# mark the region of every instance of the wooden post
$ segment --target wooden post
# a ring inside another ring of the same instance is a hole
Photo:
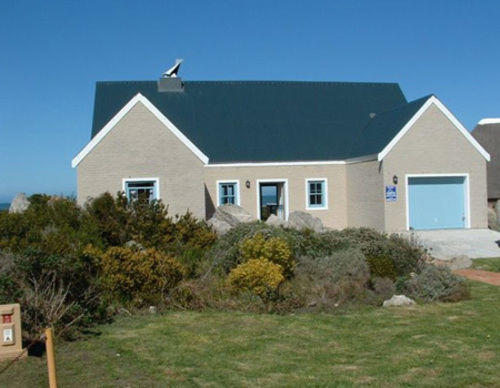
[[[47,364],[48,368],[49,382],[49,388],[57,388],[56,375],[56,370],[54,350],[52,331],[50,327],[45,330],[46,342]]]

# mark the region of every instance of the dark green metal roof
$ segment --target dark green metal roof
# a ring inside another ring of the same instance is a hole
[[[379,113],[374,116],[358,134],[351,150],[351,157],[370,155],[381,152],[385,147],[417,112],[432,95],[430,95],[401,105],[389,111]]]
[[[149,100],[170,120],[210,159],[210,163],[338,160],[367,155],[380,151],[404,125],[404,121],[415,108],[415,103],[408,104],[398,84],[392,83],[302,82],[262,81],[184,81],[184,92],[158,92],[156,81],[131,81],[127,82],[97,82],[96,90],[92,137],[96,135],[119,110],[139,92]],[[370,113],[376,113],[376,117],[370,120]],[[393,113],[382,113],[394,109]]]

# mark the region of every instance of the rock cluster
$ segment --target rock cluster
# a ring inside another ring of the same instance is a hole
[[[253,222],[258,220],[243,208],[239,206],[231,204],[227,204],[218,207],[215,212],[212,218],[209,219],[207,223],[219,234],[221,235],[225,233],[235,226],[241,223]],[[266,223],[270,225],[296,229],[300,230],[305,229],[310,229],[316,232],[321,232],[325,230],[320,219],[302,211],[295,211],[290,213],[287,221],[273,214],[267,219]]]

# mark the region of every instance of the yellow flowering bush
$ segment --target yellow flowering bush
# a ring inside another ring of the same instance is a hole
[[[174,257],[153,249],[142,250],[140,251],[128,248],[118,247],[111,247],[101,258],[101,265],[103,285],[111,298],[118,298],[124,301],[131,301],[156,302],[161,300],[162,296],[176,285],[183,278],[183,269],[181,265]]]
[[[235,294],[244,291],[250,291],[264,299],[275,293],[280,285],[285,279],[283,275],[283,269],[280,265],[276,264],[265,258],[251,259],[246,262],[239,265],[230,272],[227,280],[230,290]]]
[[[243,263],[253,259],[266,259],[276,264],[280,265],[283,269],[283,274],[288,278],[292,275],[295,264],[292,254],[292,252],[286,241],[278,237],[272,237],[266,240],[266,239],[262,233],[257,233],[251,238],[246,239],[241,243],[240,250],[240,255]]]

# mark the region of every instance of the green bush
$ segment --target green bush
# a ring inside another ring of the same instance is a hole
[[[320,258],[300,257],[295,272],[295,278],[291,280],[289,286],[284,288],[282,295],[285,300],[289,299],[293,301],[292,306],[306,308],[313,308],[319,310],[332,310],[345,302],[362,301],[366,293],[370,276],[369,269],[363,254],[358,249],[348,249],[333,253],[332,255]]]
[[[111,247],[101,257],[102,279],[103,285],[110,300],[117,300],[125,303],[130,302],[140,307],[146,303],[161,303],[169,293],[183,277],[183,269],[181,265],[175,258],[154,249],[138,250],[119,247]]]
[[[398,286],[400,291],[414,298],[429,302],[434,301],[439,301],[452,302],[464,299],[469,296],[469,292],[465,280],[453,274],[449,268],[441,266],[426,265],[422,272],[404,281],[399,281]]]
[[[395,280],[397,275],[396,276],[395,266],[393,261],[390,257],[386,256],[376,256],[374,257],[366,257],[367,261],[370,271],[372,277],[387,278],[392,279],[390,280]]]
[[[265,258],[259,259],[251,259],[244,263],[240,264],[230,272],[228,277],[227,282],[232,293],[239,294],[245,291],[249,291],[265,300],[271,299],[276,296],[277,290],[280,285],[284,280],[283,269],[280,265],[276,264]]]

